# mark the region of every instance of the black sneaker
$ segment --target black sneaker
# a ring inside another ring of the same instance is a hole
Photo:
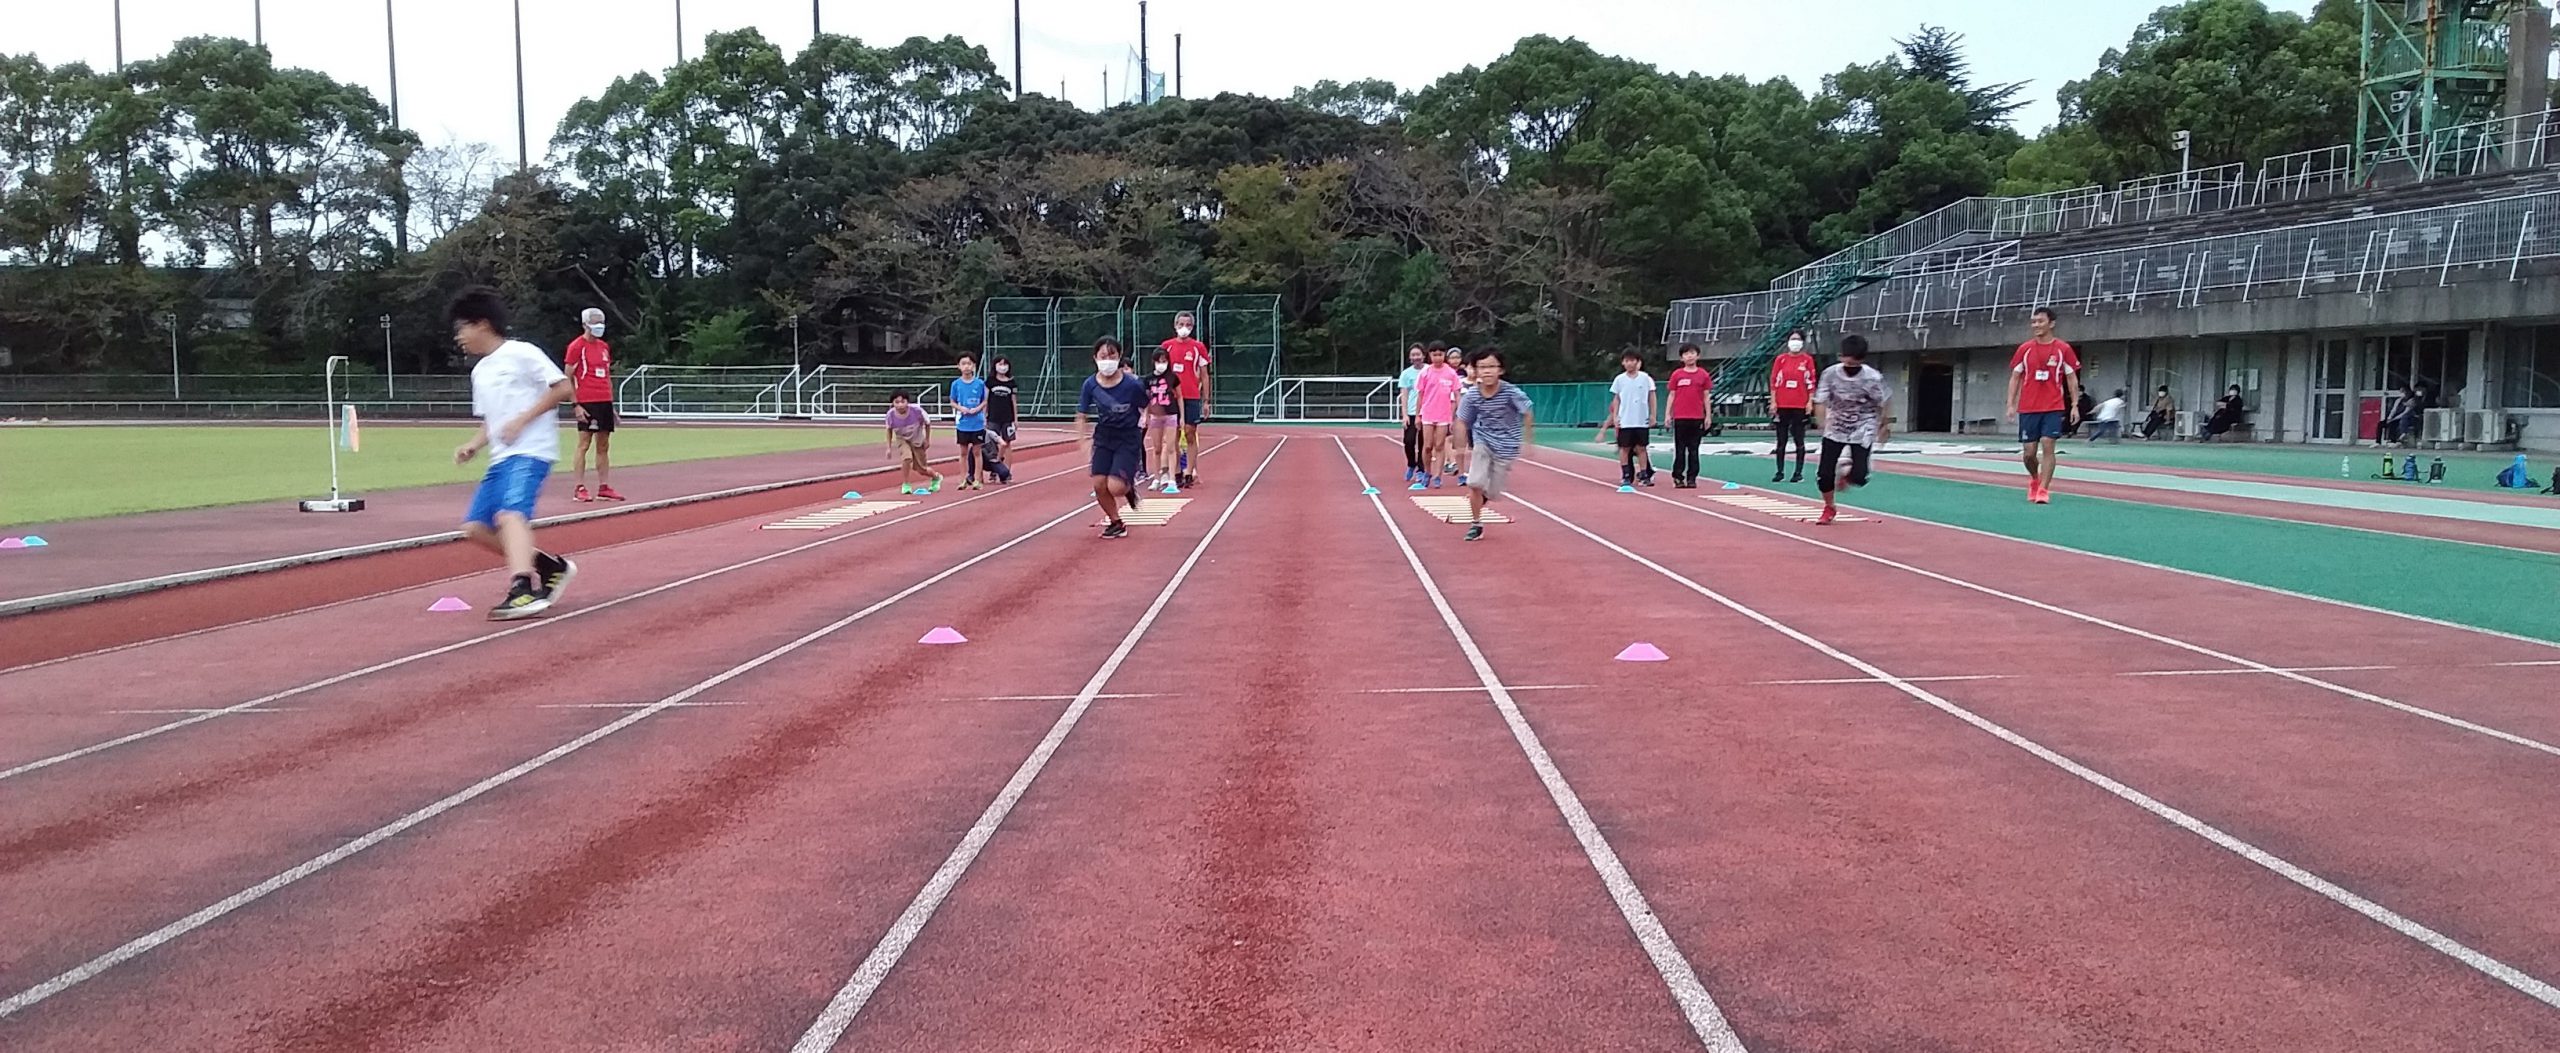
[[[1790,482],[1801,483],[1803,480],[1802,468],[1798,468],[1791,478]]]
[[[1114,539],[1125,538],[1128,534],[1128,529],[1125,523],[1118,521],[1113,521],[1105,525],[1099,536],[1104,539]]]
[[[1772,483],[1784,482],[1786,474],[1783,467],[1773,473]]]
[[[541,582],[540,594],[544,600],[550,603],[557,603],[561,598],[566,586],[577,574],[577,566],[572,560],[547,553],[536,552],[535,568]]]
[[[506,621],[527,618],[540,614],[551,606],[551,600],[544,596],[532,579],[524,577],[513,578],[509,594],[488,612],[489,620]]]
[[[1484,535],[1484,529],[1481,524],[1471,525],[1462,539],[1469,542],[1480,540]]]

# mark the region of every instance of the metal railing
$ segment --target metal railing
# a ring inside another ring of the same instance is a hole
[[[1394,377],[1353,376],[1349,377],[1283,377],[1269,382],[1256,393],[1252,408],[1254,420],[1264,422],[1307,422],[1312,421],[1385,423],[1403,419]]]

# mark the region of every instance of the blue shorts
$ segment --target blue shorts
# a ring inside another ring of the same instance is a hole
[[[1195,426],[1203,421],[1205,414],[1205,400],[1198,398],[1182,399],[1181,413],[1183,422],[1187,425]]]
[[[2048,412],[2020,413],[2018,418],[2019,430],[2019,441],[2023,444],[2032,444],[2044,439],[2058,439],[2064,435],[2066,412],[2057,410]]]
[[[540,489],[552,467],[552,462],[538,457],[518,455],[498,461],[490,465],[474,495],[464,522],[494,528],[498,514],[512,511],[531,522]]]
[[[1126,481],[1133,480],[1139,471],[1142,461],[1142,447],[1134,444],[1124,446],[1098,440],[1093,443],[1090,470],[1093,477],[1111,476]]]

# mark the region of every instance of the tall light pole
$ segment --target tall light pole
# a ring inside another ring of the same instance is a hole
[[[1148,0],[1139,0],[1139,80],[1140,94],[1139,103],[1142,107],[1150,102],[1151,82],[1149,60],[1147,22]]]
[[[677,61],[679,65],[685,61],[685,36],[683,26],[683,0],[674,0],[674,13]]]
[[[1027,88],[1024,76],[1023,35],[1022,27],[1021,0],[1014,0],[1013,4],[1015,59],[1015,75],[1014,80],[1015,96],[1018,101]],[[1062,84],[1061,100],[1063,101],[1064,92]]]
[[[386,43],[389,77],[389,107],[393,129],[401,128],[397,73],[397,64],[395,0],[385,0]],[[409,211],[409,197],[405,183],[405,163],[395,165],[395,257],[405,259],[408,249],[406,222]]]
[[[122,35],[121,0],[114,0],[114,47],[116,68],[120,74],[125,66]]]
[[[253,44],[263,48],[263,0],[252,0],[253,8]]]
[[[385,363],[386,401],[396,398],[396,383],[392,355],[392,320],[390,315],[382,314],[379,322],[383,335]]]
[[[821,0],[811,0],[812,6],[812,25],[813,39],[823,33],[821,22]]]
[[[527,144],[525,84],[523,60],[523,41],[521,25],[521,0],[515,0],[513,5],[515,44],[515,70],[516,74],[520,171],[529,168],[529,149]]]
[[[172,401],[180,399],[179,347],[178,316],[175,312],[166,312],[164,317],[170,332],[170,342],[172,370]]]

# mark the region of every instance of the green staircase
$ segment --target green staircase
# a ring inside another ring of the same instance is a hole
[[[1750,398],[1769,395],[1769,368],[1792,331],[1811,328],[1810,324],[1824,315],[1837,301],[1851,292],[1890,277],[1890,267],[1873,261],[1869,252],[1852,252],[1833,262],[1820,265],[1821,269],[1801,286],[1797,297],[1776,313],[1768,327],[1743,353],[1718,364],[1713,374],[1713,389],[1719,398],[1737,394]]]

